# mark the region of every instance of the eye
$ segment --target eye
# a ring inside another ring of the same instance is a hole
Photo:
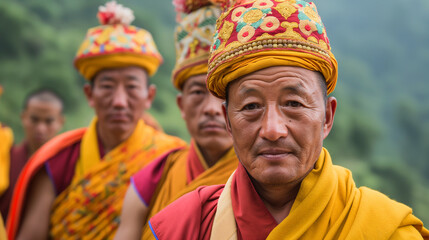
[[[251,104],[246,104],[243,108],[242,110],[251,111],[251,110],[255,110],[260,108],[259,104],[255,103],[249,103]]]
[[[109,90],[113,88],[113,85],[111,84],[101,84],[98,86],[102,89]]]
[[[205,94],[205,91],[204,91],[200,89],[195,89],[197,90],[193,90],[189,93],[195,95],[200,95]]]
[[[130,89],[134,89],[138,88],[138,85],[134,84],[131,84],[127,85],[127,88]]]
[[[303,105],[299,102],[295,101],[288,101],[286,104],[286,106],[295,108],[300,107]]]

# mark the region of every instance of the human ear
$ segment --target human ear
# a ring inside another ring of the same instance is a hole
[[[222,102],[222,110],[224,117],[226,125],[226,128],[229,134],[232,136],[232,132],[230,123],[229,118],[227,111],[227,105],[225,101],[223,104]]]
[[[335,97],[329,97],[327,100],[325,111],[325,117],[323,131],[323,138],[325,139],[329,134],[333,126],[335,113],[336,111],[337,105],[337,101]]]
[[[183,96],[180,92],[176,97],[176,102],[179,108],[181,113],[181,116],[184,120],[186,116],[183,106]]]
[[[93,87],[89,84],[85,84],[83,88],[84,95],[86,96],[88,103],[90,107],[94,107],[93,94]]]

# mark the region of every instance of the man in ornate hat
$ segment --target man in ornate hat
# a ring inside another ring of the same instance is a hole
[[[203,185],[225,184],[232,172],[236,169],[238,161],[232,146],[232,138],[227,132],[222,111],[222,100],[209,93],[205,83],[207,74],[210,46],[216,23],[221,11],[218,7],[210,5],[209,1],[193,0],[187,0],[175,6],[188,14],[180,20],[175,32],[176,48],[176,65],[173,71],[173,85],[181,92],[177,97],[177,103],[192,139],[190,147],[168,153],[156,160],[132,177],[131,184],[125,198],[121,218],[121,223],[115,239],[141,239],[145,239],[151,235],[147,220],[177,198]]]
[[[63,108],[63,103],[61,98],[53,92],[47,89],[39,89],[29,94],[24,101],[24,108],[21,114],[21,120],[25,135],[23,141],[19,144],[15,145],[10,148],[10,153],[7,176],[9,177],[9,185],[4,193],[0,193],[0,210],[4,219],[7,219],[10,202],[15,184],[22,169],[32,154],[46,142],[56,136],[61,129],[64,123]]]
[[[232,134],[235,150],[241,163],[225,185],[202,187],[182,197],[150,219],[149,223],[155,239],[377,239],[429,239],[429,232],[423,227],[423,223],[413,215],[410,208],[387,197],[381,193],[364,187],[357,188],[348,169],[333,165],[328,150],[323,147],[323,141],[328,135],[333,125],[337,101],[333,96],[327,97],[334,89],[337,79],[337,63],[330,47],[325,28],[317,12],[315,4],[300,0],[243,0],[228,2],[229,7],[219,18],[210,57],[207,84],[213,94],[225,100],[224,110],[228,131]]]
[[[89,104],[94,108],[96,115],[89,127],[64,133],[48,142],[37,151],[23,170],[15,188],[8,219],[8,239],[65,239],[69,238],[80,239],[111,239],[118,225],[120,211],[130,177],[147,164],[164,152],[185,145],[182,140],[162,133],[147,125],[142,119],[143,110],[148,110],[155,95],[155,87],[149,84],[149,77],[155,73],[162,60],[149,32],[143,29],[129,25],[134,18],[131,10],[110,1],[98,13],[102,25],[90,29],[76,56],[75,65],[79,72],[90,82],[83,88]]]

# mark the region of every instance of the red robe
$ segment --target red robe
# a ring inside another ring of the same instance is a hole
[[[0,197],[0,206],[1,214],[3,217],[4,222],[6,222],[7,217],[9,209],[10,202],[12,197],[14,187],[20,173],[29,158],[28,153],[28,143],[25,141],[20,144],[12,147],[10,153],[10,167],[9,182],[9,186],[7,190]]]

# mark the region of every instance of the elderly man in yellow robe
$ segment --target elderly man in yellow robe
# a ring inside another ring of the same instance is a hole
[[[177,61],[173,74],[173,85],[181,92],[177,97],[177,102],[192,138],[190,147],[168,153],[156,160],[132,177],[131,184],[125,198],[123,210],[121,216],[121,223],[115,239],[145,239],[152,234],[146,220],[179,197],[203,185],[224,184],[238,165],[238,161],[232,146],[232,139],[226,129],[222,111],[222,100],[213,96],[207,89],[205,81],[207,73],[209,52],[216,21],[220,14],[220,8],[209,4],[207,0],[188,0],[175,5],[187,13],[179,22],[175,33]]]
[[[329,151],[323,147],[323,141],[328,135],[333,125],[337,102],[335,98],[329,95],[334,90],[337,80],[337,62],[332,52],[325,28],[317,12],[315,4],[301,0],[241,0],[226,2],[227,9],[218,20],[209,62],[207,86],[213,94],[225,100],[224,110],[228,131],[232,134],[235,150],[240,162],[238,168],[225,185],[202,187],[182,197],[151,218],[149,222],[154,238],[159,240],[170,239],[371,239],[429,239],[429,233],[421,221],[414,216],[410,208],[389,198],[381,193],[365,187],[357,188],[348,169],[333,165]]]
[[[149,77],[155,73],[162,60],[157,50],[150,33],[143,29],[130,25],[134,17],[131,10],[112,2],[100,7],[98,15],[102,25],[89,29],[75,59],[75,67],[90,82],[83,88],[89,104],[94,108],[96,115],[89,127],[64,133],[48,142],[37,151],[23,170],[15,188],[8,219],[8,239],[111,239],[117,227],[123,200],[131,176],[151,161],[170,149],[184,146],[184,142],[176,137],[169,136],[147,125],[142,119],[143,110],[149,109],[156,92],[155,86],[149,84]]]

